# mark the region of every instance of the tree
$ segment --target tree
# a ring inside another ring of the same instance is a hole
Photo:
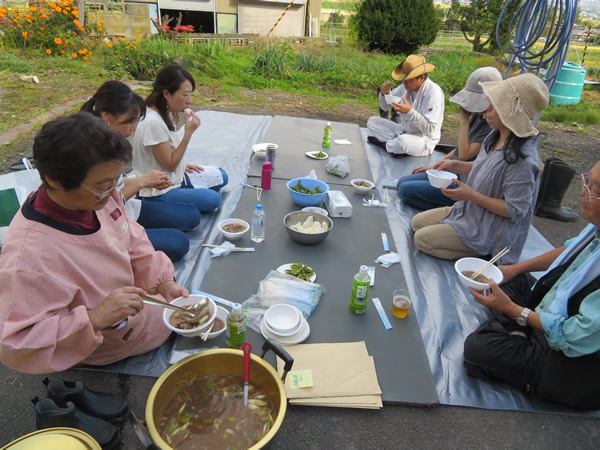
[[[436,15],[433,0],[365,0],[360,5],[356,14],[352,19],[352,27],[356,33],[359,41],[365,44],[371,49],[377,49],[389,53],[400,53],[407,54],[415,52],[420,46],[429,44],[435,40],[440,23]]]
[[[464,37],[472,46],[473,51],[481,52],[485,46],[491,41],[495,40],[496,30],[496,25],[502,11],[504,0],[474,0],[469,3],[461,4],[459,0],[452,0],[452,19],[462,32]]]

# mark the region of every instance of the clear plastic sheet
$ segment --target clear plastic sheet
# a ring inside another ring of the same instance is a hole
[[[470,294],[459,281],[451,261],[439,260],[422,253],[414,247],[413,233],[410,226],[412,218],[418,211],[403,203],[399,198],[395,189],[388,189],[388,204],[386,211],[396,249],[402,258],[402,267],[411,296],[429,362],[439,395],[440,403],[448,405],[465,406],[493,409],[585,415],[600,417],[600,411],[582,413],[569,409],[535,402],[517,390],[505,385],[485,382],[468,376],[463,367],[463,346],[465,338],[487,319],[489,314],[486,308],[474,302]],[[436,152],[426,157],[408,157],[394,159],[379,147],[367,143],[368,129],[360,128],[372,174],[382,198],[386,198],[382,183],[409,174],[416,167],[430,165],[445,155]],[[553,248],[532,225],[520,260],[530,259]]]
[[[317,306],[325,289],[322,285],[305,281],[290,275],[281,273],[276,271],[270,271],[268,275],[259,283],[259,291],[242,303],[246,314],[248,326],[260,333],[260,326],[265,313],[268,308],[276,304],[288,304],[296,307],[301,311],[305,319],[309,317]]]

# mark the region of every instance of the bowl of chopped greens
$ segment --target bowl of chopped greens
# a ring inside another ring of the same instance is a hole
[[[317,206],[324,200],[326,192],[329,190],[328,184],[320,180],[304,177],[300,177],[288,181],[287,186],[292,200],[296,205],[304,207],[307,206]]]
[[[354,190],[359,194],[366,194],[373,189],[374,185],[375,184],[371,181],[364,179],[353,179],[352,181],[351,179],[351,184]]]

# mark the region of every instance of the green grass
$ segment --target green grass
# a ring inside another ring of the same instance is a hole
[[[312,42],[301,44],[264,42],[255,48],[227,47],[220,43],[204,44],[193,44],[168,40],[154,39],[140,43],[134,51],[124,49],[99,51],[87,62],[66,58],[54,58],[35,55],[26,51],[8,51],[0,53],[0,101],[4,107],[0,109],[0,132],[26,121],[35,115],[71,99],[89,95],[106,79],[152,80],[161,66],[177,61],[183,64],[194,76],[198,83],[214,88],[216,95],[232,97],[232,101],[244,101],[242,93],[246,90],[271,90],[311,96],[319,107],[330,110],[343,103],[358,103],[375,109],[377,105],[374,92],[381,83],[390,78],[391,71],[404,56],[362,51],[355,46],[347,44],[326,45]],[[493,57],[473,55],[468,49],[464,51],[432,52],[427,57],[437,67],[430,77],[445,90],[447,111],[453,112],[458,109],[447,100],[464,86],[470,73],[478,67],[494,65],[503,73],[506,68]],[[583,104],[567,107],[548,107],[542,120],[589,125],[599,123],[600,97],[584,93]],[[21,74],[37,74],[43,82],[38,85],[22,83],[17,76]],[[32,109],[26,105],[37,105]]]

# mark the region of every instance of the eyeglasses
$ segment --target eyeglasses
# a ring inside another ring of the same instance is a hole
[[[591,192],[590,187],[591,181],[589,177],[590,176],[589,172],[584,174],[582,173],[581,175],[582,187],[583,192],[584,190],[586,201],[596,200],[600,200],[600,197],[595,197],[591,195]]]
[[[124,185],[124,180],[126,176],[123,172],[119,177],[116,185],[102,192],[96,192],[96,191],[89,188],[82,183],[79,184],[91,193],[99,200],[101,200],[105,198],[110,195],[113,190],[117,189],[121,189]]]

